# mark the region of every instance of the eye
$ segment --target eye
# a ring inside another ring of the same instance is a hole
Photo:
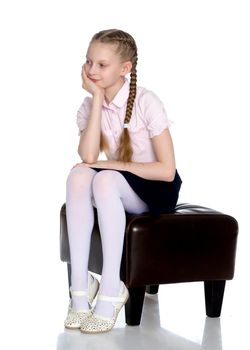
[[[86,63],[86,64],[90,64],[90,62],[87,58]]]
[[[102,64],[100,64],[101,69],[102,68],[106,67],[106,65]]]

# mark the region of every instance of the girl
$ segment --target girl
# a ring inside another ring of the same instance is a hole
[[[102,31],[94,35],[87,50],[86,61],[82,68],[82,87],[93,96],[85,98],[77,114],[80,140],[78,150],[82,162],[74,166],[68,175],[66,187],[66,212],[72,271],[70,292],[72,297],[64,327],[77,328],[86,333],[95,333],[108,331],[113,328],[120,310],[129,297],[128,289],[120,279],[120,268],[125,228],[125,212],[139,214],[150,211],[153,215],[173,212],[178,198],[181,181],[176,169],[173,146],[169,129],[169,123],[163,104],[153,92],[136,85],[137,47],[132,35],[120,30],[113,29]],[[94,221],[93,205],[97,210],[103,253],[103,266],[100,284],[88,271],[88,265],[90,242]],[[101,151],[105,152],[107,160],[97,160]],[[91,310],[90,306],[97,293],[96,307]],[[125,77],[130,72],[130,81]]]

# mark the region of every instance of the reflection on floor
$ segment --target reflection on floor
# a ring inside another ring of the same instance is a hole
[[[114,329],[111,332],[95,335],[82,334],[79,330],[65,330],[57,336],[57,350],[114,350],[155,349],[159,350],[163,349],[174,350],[197,350],[202,349],[223,350],[222,345],[220,318],[212,319],[204,316],[199,319],[199,324],[196,330],[200,330],[201,322],[203,327],[202,334],[195,336],[191,335],[192,340],[186,337],[187,329],[184,337],[171,331],[165,323],[165,317],[161,317],[159,305],[160,303],[163,316],[165,305],[159,299],[164,299],[164,292],[159,291],[159,295],[146,295],[144,305],[141,325],[133,327],[125,325],[124,309],[121,311]],[[160,288],[166,290],[166,285]],[[192,322],[191,317],[188,323]],[[202,308],[201,313],[205,312]],[[196,321],[197,323],[197,317],[195,313]]]

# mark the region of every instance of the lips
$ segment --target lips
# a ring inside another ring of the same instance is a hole
[[[100,80],[90,78],[90,80],[94,82],[95,83],[99,81]]]

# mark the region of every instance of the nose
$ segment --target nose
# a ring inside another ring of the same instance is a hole
[[[89,75],[94,76],[97,72],[96,66],[93,64],[89,66],[89,70],[88,71]]]

